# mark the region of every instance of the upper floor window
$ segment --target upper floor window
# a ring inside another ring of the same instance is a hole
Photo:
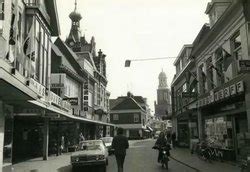
[[[223,84],[224,84],[225,80],[224,79],[224,75],[223,71],[224,67],[223,52],[222,48],[221,47],[219,48],[215,51],[216,66],[215,66],[217,77],[217,86],[219,86]]]
[[[209,90],[214,88],[214,83],[213,74],[213,70],[212,57],[209,57],[206,61],[207,76],[208,82],[208,88]]]
[[[113,120],[119,120],[119,118],[118,114],[113,114]]]
[[[234,58],[235,56],[236,60],[238,60],[242,59],[242,53],[241,42],[241,38],[239,33],[237,33],[236,36],[234,36],[232,40],[233,48]]]
[[[207,77],[205,73],[205,67],[203,63],[201,66],[200,64],[199,70],[200,80],[199,78],[200,82],[200,92],[202,93],[206,93],[207,90],[206,89]]]
[[[139,122],[139,114],[134,114],[134,122]]]

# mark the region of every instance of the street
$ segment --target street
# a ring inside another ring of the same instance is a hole
[[[124,169],[125,172],[157,172],[166,171],[166,169],[163,169],[160,164],[157,163],[158,152],[151,147],[154,145],[155,140],[147,140],[130,141],[130,147],[127,151],[127,155],[125,160]],[[70,155],[65,155],[57,157],[50,157],[48,161],[33,160],[26,162],[14,165],[14,172],[28,172],[32,171],[41,172],[56,172],[54,171],[63,172],[72,172],[72,168],[69,161],[70,159]],[[196,171],[176,161],[171,159],[169,162],[169,171],[184,172],[191,172]],[[117,172],[117,168],[114,154],[109,157],[109,164],[107,167],[107,172]],[[76,170],[79,171],[98,172],[97,168],[84,168]]]
[[[131,172],[158,172],[165,171],[167,170],[163,168],[162,169],[161,164],[157,163],[157,161],[158,151],[151,148],[153,147],[155,141],[153,140],[145,140],[143,141],[135,141],[135,143],[134,144],[132,140],[132,144],[130,147],[127,151],[127,155],[125,159],[124,170],[126,172],[126,171]],[[178,162],[171,159],[169,162],[169,171],[184,172],[192,172],[196,170],[194,170],[181,164]],[[110,156],[109,157],[109,164],[107,167],[107,172],[117,172],[116,160],[114,155]],[[98,170],[95,168],[87,168],[83,169],[79,169],[78,172],[82,171],[95,172]],[[63,172],[65,171],[61,171],[59,172]]]

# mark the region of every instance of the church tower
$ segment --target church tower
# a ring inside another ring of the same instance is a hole
[[[156,116],[162,119],[162,118],[166,118],[169,114],[170,116],[171,111],[170,94],[171,94],[167,84],[167,77],[164,71],[162,70],[158,77],[159,83],[157,91],[157,102],[155,102],[155,112]]]

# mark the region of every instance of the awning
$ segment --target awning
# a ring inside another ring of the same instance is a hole
[[[75,116],[57,107],[53,105],[48,105],[41,102],[34,100],[30,100],[32,101],[28,101],[33,104],[41,107],[48,110],[49,111],[53,113],[58,113],[56,114],[62,115],[66,117],[71,119],[76,120],[83,122],[95,123],[96,124],[104,125],[116,127],[116,125],[114,124],[103,122],[101,121],[97,121],[81,117]]]

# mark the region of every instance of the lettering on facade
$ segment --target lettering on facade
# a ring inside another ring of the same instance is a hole
[[[244,92],[244,85],[243,81],[240,81],[228,87],[222,89],[216,92],[212,91],[210,91],[210,95],[204,98],[199,99],[198,102],[198,107],[201,107],[217,101],[222,100],[231,96]]]
[[[241,72],[246,72],[250,71],[250,60],[239,60],[239,67]]]
[[[29,82],[29,86],[33,91],[37,93],[40,98],[45,100],[45,92],[46,88],[42,85],[36,81],[32,78],[30,78]]]
[[[72,105],[78,105],[78,98],[76,97],[74,98],[65,98],[63,99],[67,101]]]
[[[72,109],[71,106],[71,105],[68,101],[62,100],[62,98],[56,94],[52,92],[50,92],[49,96],[49,100],[51,104],[53,104],[63,109],[70,111]]]

